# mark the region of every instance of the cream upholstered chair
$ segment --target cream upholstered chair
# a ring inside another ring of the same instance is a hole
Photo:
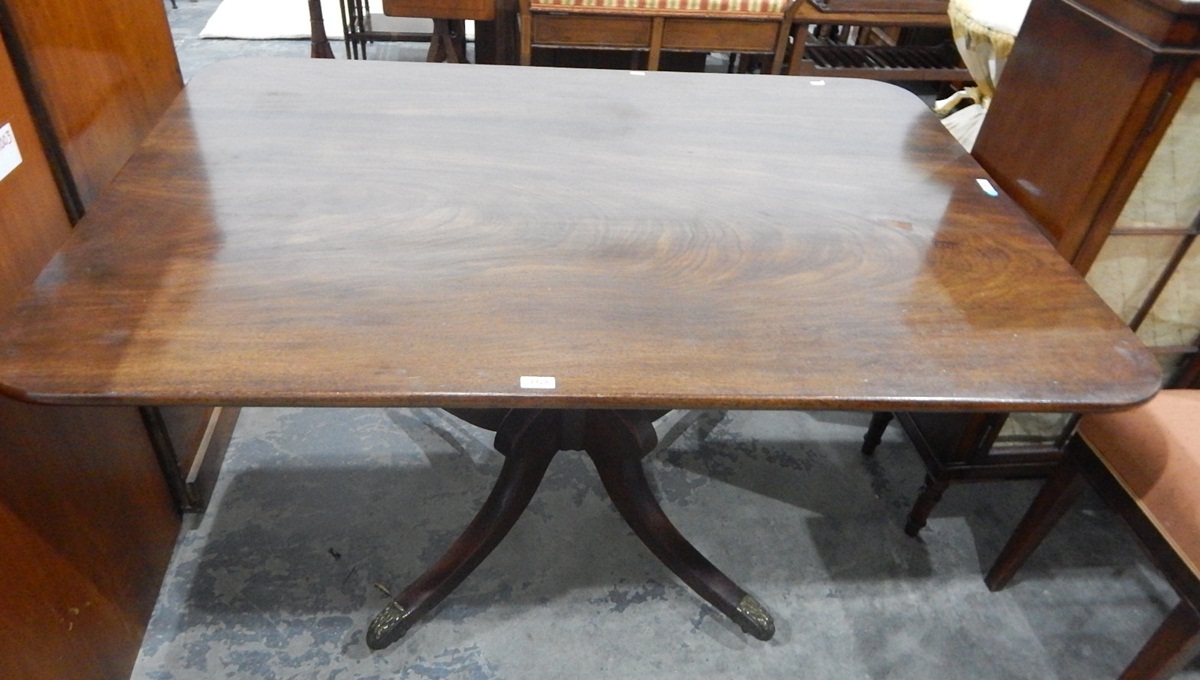
[[[935,111],[943,116],[943,123],[967,150],[971,150],[995,91],[1029,5],[1029,0],[949,0],[948,14],[956,45],[975,84],[957,91],[951,96],[936,102]],[[967,106],[959,108],[964,101],[974,102]]]
[[[520,0],[521,41],[520,64],[531,65],[533,47],[624,50],[646,52],[645,70],[658,70],[662,51],[695,52],[722,52],[770,55],[769,71],[774,74],[781,73],[788,44],[794,1],[790,0]]]
[[[985,578],[987,586],[994,591],[1004,587],[1078,495],[1084,479],[1125,520],[1149,556],[1180,596],[1180,601],[1122,674],[1121,678],[1163,678],[1172,675],[1200,652],[1200,427],[1200,389],[1164,390],[1148,403],[1127,412],[1084,416],[1061,464],[1042,489]]]

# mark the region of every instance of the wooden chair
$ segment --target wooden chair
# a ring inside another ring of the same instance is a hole
[[[972,77],[963,64],[957,49],[951,40],[935,45],[906,45],[895,40],[895,29],[928,28],[950,29],[947,0],[799,0],[794,19],[795,34],[787,72],[792,75],[871,78],[881,80],[971,81]],[[852,40],[847,37],[851,32],[856,36]]]
[[[384,30],[374,25],[380,14],[372,14],[370,0],[339,0],[346,53],[348,59],[367,59],[366,49],[369,42],[430,42],[432,46],[437,40],[436,24],[434,33],[410,31]]]
[[[1080,493],[1085,479],[1128,525],[1152,561],[1179,594],[1180,601],[1122,674],[1122,678],[1167,678],[1200,653],[1200,453],[1200,391],[1193,360],[1191,389],[1165,390],[1143,406],[1125,412],[1084,416],[1062,462],[1040,491],[984,580],[993,592],[1002,589]]]
[[[645,70],[658,70],[663,51],[694,52],[726,52],[770,56],[770,73],[781,73],[788,43],[793,7],[800,1],[786,0],[520,0],[519,8],[521,25],[520,64],[531,65],[533,47],[543,47],[634,51],[646,53]]]

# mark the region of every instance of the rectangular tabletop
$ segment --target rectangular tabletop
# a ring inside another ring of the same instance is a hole
[[[977,180],[987,176],[916,97],[891,85],[860,80],[278,59],[226,61],[196,76],[21,302],[0,323],[0,383],[10,396],[56,403],[795,408],[1005,410],[1087,410],[1119,407],[1148,399],[1158,387],[1157,363],[1008,198],[984,192]]]

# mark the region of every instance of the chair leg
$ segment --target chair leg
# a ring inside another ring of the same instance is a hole
[[[935,478],[933,475],[927,474],[923,485],[906,522],[904,529],[905,533],[912,537],[916,537],[922,528],[926,526],[927,520],[933,509],[941,499],[944,492],[949,487],[949,480]]]
[[[890,412],[878,412],[873,415],[864,437],[863,445],[861,450],[864,455],[872,455],[882,439],[883,434],[893,418],[894,414]]]
[[[519,18],[520,29],[518,33],[519,37],[518,64],[524,66],[532,66],[532,29],[533,19],[531,14],[527,9],[528,3],[523,1],[520,5],[521,11]]]
[[[1169,678],[1180,670],[1200,652],[1200,616],[1188,602],[1182,600],[1171,612],[1120,676],[1121,680],[1156,680]]]
[[[777,35],[775,47],[771,62],[769,74],[778,75],[782,74],[786,60],[793,19],[791,11],[789,11],[779,28]]]
[[[800,75],[802,71],[802,62],[805,51],[808,32],[808,28],[806,24],[797,24],[793,26],[794,32],[791,51],[789,58],[787,71],[789,75]]]
[[[1069,507],[1077,500],[1085,484],[1069,452],[1045,483],[985,577],[985,584],[993,593],[1003,588],[1053,528]]]
[[[949,485],[949,480],[936,478],[931,474],[926,474],[924,482],[917,499],[907,519],[904,530],[907,535],[915,537],[926,524],[929,515]],[[865,455],[873,455],[894,415],[892,412],[875,412],[865,433],[861,451]]]
[[[663,17],[654,17],[652,20],[651,33],[651,37],[647,59],[646,71],[655,71],[659,70],[662,47],[664,26],[665,24]]]

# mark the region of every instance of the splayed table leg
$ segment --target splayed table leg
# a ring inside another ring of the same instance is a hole
[[[554,455],[561,450],[585,450],[594,462],[607,493],[626,522],[659,559],[699,595],[739,625],[743,631],[761,640],[769,640],[775,632],[770,614],[753,598],[713,565],[679,533],[659,506],[645,477],[641,461],[658,443],[652,424],[664,411],[606,410],[463,410],[450,412],[496,432],[495,448],[507,457],[495,485],[479,512],[441,558],[373,619],[367,633],[367,645],[374,650],[383,649],[403,636],[414,624],[458,586],[501,541],[530,502]]]

